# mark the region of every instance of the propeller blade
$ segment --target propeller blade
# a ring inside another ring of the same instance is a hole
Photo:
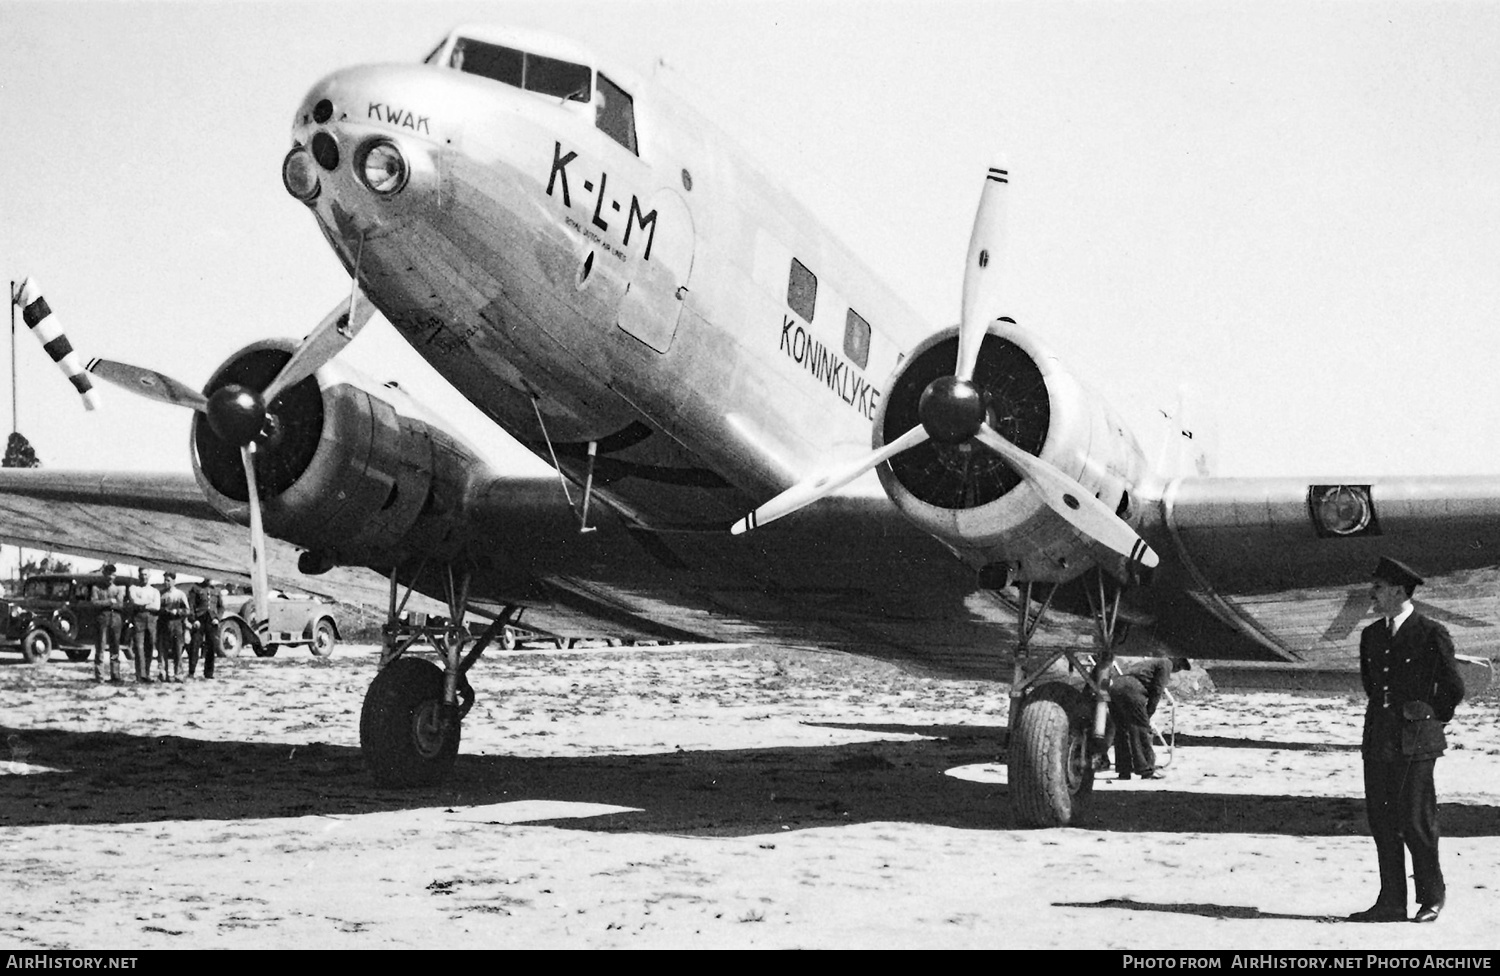
[[[99,407],[99,395],[93,388],[89,375],[62,329],[57,316],[53,313],[35,280],[28,277],[23,280],[11,299],[13,304],[21,308],[24,321],[43,346],[44,350],[68,379],[82,398],[86,409],[91,411]]]
[[[281,393],[310,376],[319,368],[336,356],[362,329],[373,315],[374,308],[362,291],[356,287],[347,302],[342,302],[326,316],[294,352],[291,358],[261,395],[266,405],[272,404]]]
[[[87,368],[88,372],[104,380],[142,396],[172,405],[188,407],[201,412],[206,411],[207,400],[201,392],[164,374],[145,368],[103,359],[96,358],[89,361]]]
[[[962,381],[971,381],[989,321],[997,314],[996,299],[1003,282],[1003,263],[1007,217],[1008,171],[1003,164],[988,171],[972,230],[965,270],[958,356],[955,375]]]
[[[1076,481],[1049,463],[1017,447],[985,423],[976,435],[977,439],[997,453],[1029,483],[1050,507],[1081,532],[1123,557],[1149,568],[1157,566],[1160,558],[1131,527]]]
[[[828,495],[894,456],[928,440],[930,436],[924,427],[917,425],[889,444],[832,472],[808,479],[789,488],[734,524],[731,529],[732,534],[738,535],[792,513]]]
[[[241,446],[241,455],[246,477],[250,511],[252,586],[254,607],[252,626],[258,633],[269,623],[269,605],[268,582],[265,561],[265,536],[254,464],[255,445],[250,443]]]

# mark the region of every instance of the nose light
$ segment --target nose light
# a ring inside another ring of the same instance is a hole
[[[404,188],[411,173],[406,160],[398,146],[388,140],[378,139],[366,144],[357,160],[356,171],[366,186],[375,193],[385,196],[395,195]]]
[[[311,203],[318,195],[321,189],[319,177],[312,158],[303,147],[295,147],[285,157],[282,168],[282,175],[284,186],[291,195],[305,203]]]

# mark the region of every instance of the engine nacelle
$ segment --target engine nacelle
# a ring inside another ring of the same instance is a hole
[[[268,410],[275,420],[270,438],[257,446],[255,465],[266,532],[311,551],[316,565],[347,564],[390,566],[424,556],[447,557],[463,546],[463,506],[474,478],[493,476],[474,450],[431,420],[403,391],[376,382],[336,360],[284,392]],[[216,436],[203,414],[197,414],[191,432],[194,473],[209,502],[234,521],[249,524],[247,483],[238,447]],[[261,390],[288,360],[296,344],[290,340],[266,340],[241,349],[213,374],[204,391],[209,394],[230,382]]]
[[[995,453],[972,441],[950,446],[931,440],[877,468],[884,488],[901,511],[977,568],[1004,566],[1015,580],[1068,581],[1101,560],[1098,545],[1063,519]],[[1143,452],[1116,412],[1099,396],[1072,375],[1035,337],[1006,318],[992,322],[982,344],[973,380],[988,395],[988,424],[1021,449],[1040,457],[1073,478],[1129,522],[1134,521],[1130,492],[1147,470]],[[916,347],[897,368],[875,418],[874,446],[881,447],[920,423],[917,403],[931,381],[954,373],[958,343],[956,328],[937,333]]]

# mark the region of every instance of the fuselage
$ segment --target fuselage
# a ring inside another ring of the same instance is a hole
[[[885,382],[903,354],[932,330],[803,207],[757,172],[715,126],[657,85],[596,60],[565,42],[522,31],[458,29],[422,64],[366,66],[337,71],[314,86],[297,112],[292,135],[312,193],[304,197],[326,237],[389,321],[459,391],[519,441],[581,482],[595,453],[594,488],[630,520],[647,527],[721,529],[755,503],[831,460],[867,450]]]

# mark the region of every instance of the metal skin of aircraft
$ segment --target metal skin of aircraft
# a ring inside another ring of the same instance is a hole
[[[253,575],[262,598],[276,539],[297,547],[304,575],[368,566],[388,578],[391,624],[361,716],[361,746],[376,781],[397,786],[436,783],[452,765],[473,695],[465,674],[520,608],[626,635],[808,644],[882,657],[929,672],[1010,682],[1009,794],[1023,824],[1068,825],[1087,799],[1116,656],[1165,653],[1317,663],[1352,662],[1370,567],[1387,551],[1427,571],[1424,608],[1449,625],[1462,652],[1484,651],[1494,638],[1500,477],[1214,479],[1203,432],[1164,412],[1153,451],[1032,332],[1003,315],[1006,167],[984,173],[958,326],[933,330],[796,202],[756,172],[714,126],[655,85],[554,37],[493,26],[454,30],[422,63],[352,67],[321,79],[297,107],[282,177],[351,274],[351,296],[300,343],[268,339],[234,353],[199,390],[146,368],[96,359],[93,375],[194,411],[192,477],[0,471],[5,540],[226,573],[243,561],[223,535],[226,521],[251,525]],[[560,479],[517,478],[489,468],[459,435],[395,387],[374,381],[334,359],[376,309],[481,412],[559,470]],[[400,622],[405,592],[442,598],[451,616],[416,627]],[[438,664],[407,653],[419,636],[432,641]],[[117,533],[110,524],[152,518],[150,532]],[[461,620],[489,619],[478,638]]]

